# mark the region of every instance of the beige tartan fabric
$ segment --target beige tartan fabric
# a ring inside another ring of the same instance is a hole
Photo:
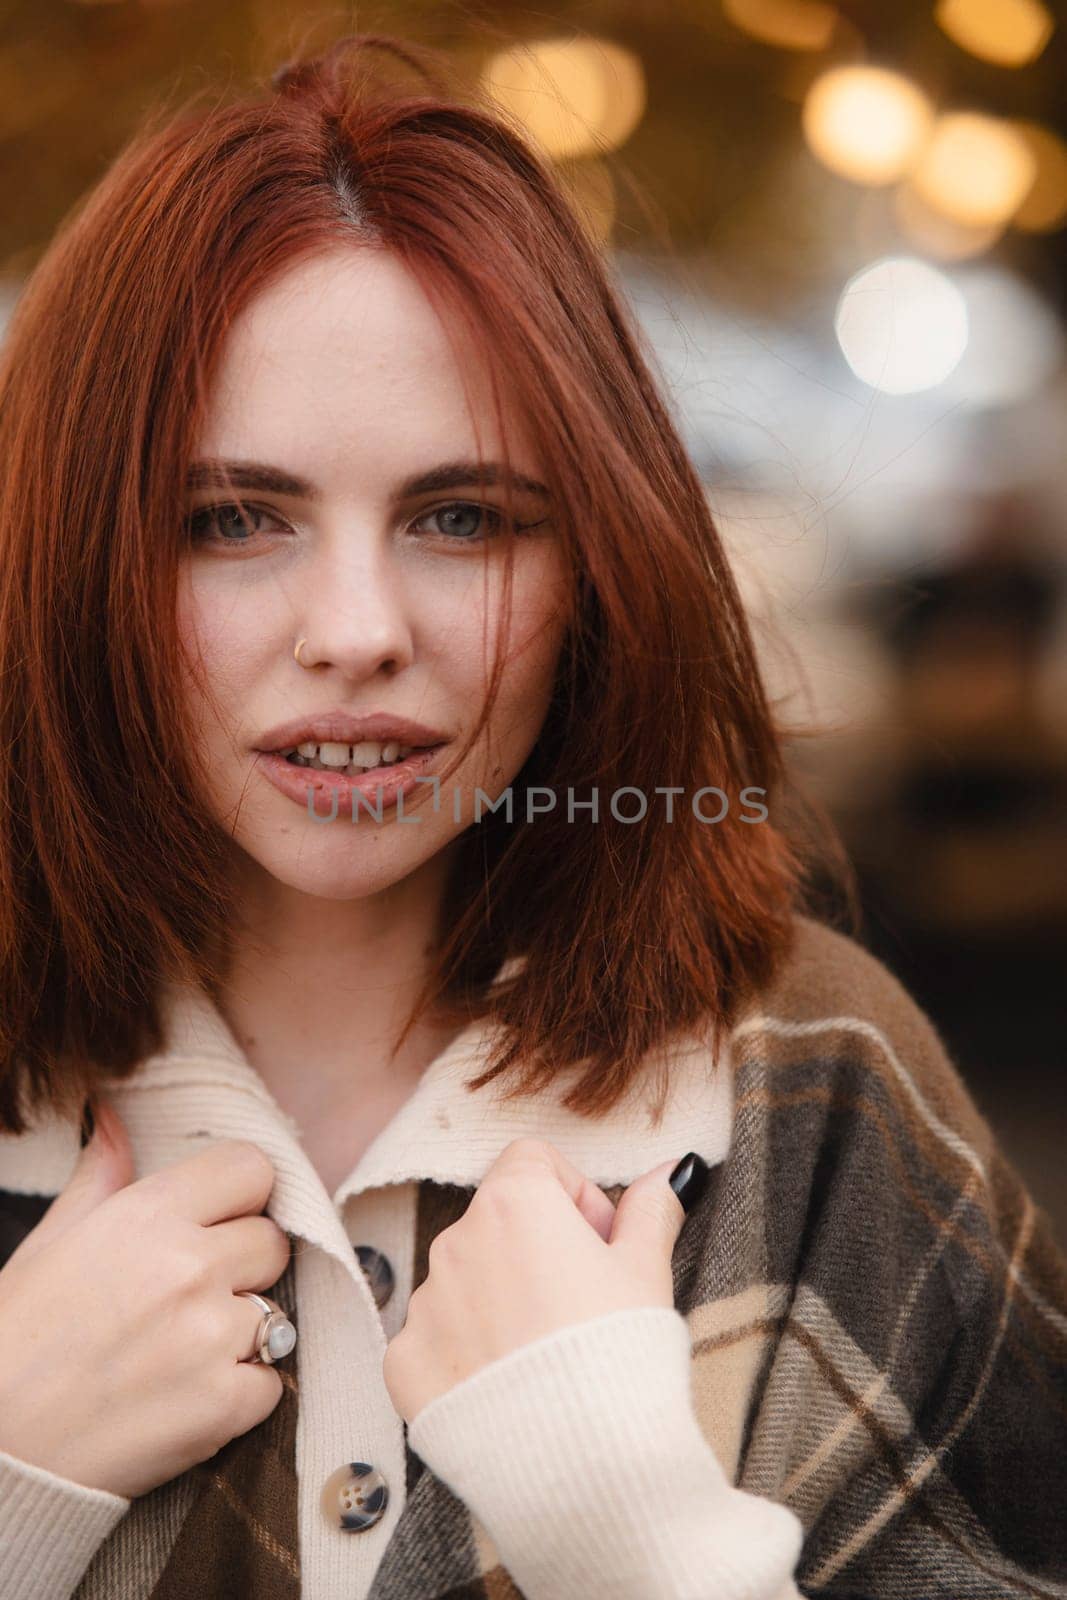
[[[802,1594],[848,1600],[996,1600],[1002,1596],[1067,1597],[1067,1266],[1050,1229],[975,1106],[934,1027],[886,969],[850,938],[800,917],[794,949],[774,985],[745,1014],[734,1033],[735,1119],[731,1149],[682,1229],[674,1254],[675,1304],[687,1319],[692,1339],[693,1401],[703,1432],[735,1484],[790,1506],[806,1530],[795,1581]],[[181,1600],[187,1595],[293,1600],[300,1594],[293,1453],[298,1389],[294,1383],[270,1418],[200,1467],[138,1501],[98,1552],[76,1594],[79,1600]],[[370,1600],[522,1600],[467,1507],[409,1450],[407,1501],[370,1591]],[[414,1283],[422,1281],[433,1236],[461,1215],[474,1190],[425,1180],[420,1185]],[[0,1197],[0,1259],[31,1223],[24,1196]]]
[[[92,1560],[72,1600],[202,1600],[233,1600],[263,1596],[300,1600],[295,1455],[299,1376],[278,1365],[284,1393],[272,1413],[255,1428],[233,1440],[210,1459],[131,1502],[131,1508]],[[269,1294],[295,1321],[294,1261],[291,1257],[285,1272]]]

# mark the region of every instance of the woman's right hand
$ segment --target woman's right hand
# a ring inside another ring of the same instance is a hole
[[[95,1098],[96,1127],[62,1192],[0,1271],[0,1450],[77,1482],[132,1499],[173,1478],[268,1417],[282,1396],[282,1379],[272,1365],[249,1361],[263,1312],[236,1290],[266,1291],[284,1273],[290,1254],[288,1236],[263,1210],[274,1183],[274,1169],[268,1156],[250,1140],[223,1141],[135,1182],[127,1130],[112,1105]]]

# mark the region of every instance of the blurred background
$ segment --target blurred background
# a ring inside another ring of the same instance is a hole
[[[372,8],[283,0],[6,0],[0,47],[0,326],[58,222],[154,106],[212,84],[224,92],[264,79],[280,63],[354,30],[384,32],[445,47],[517,117],[556,166],[633,307],[734,559],[797,770],[840,827],[861,881],[863,941],[896,973],[933,1018],[971,1091],[1067,1248],[1067,1177],[1063,1077],[1067,1038],[1067,364],[1067,42],[1063,23],[1042,0],[592,0],[538,6],[378,0]]]

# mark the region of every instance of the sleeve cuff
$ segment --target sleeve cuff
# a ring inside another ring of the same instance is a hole
[[[555,1600],[561,1593],[580,1593],[593,1600],[784,1600],[797,1592],[792,1579],[803,1541],[803,1524],[787,1506],[733,1487],[700,1429],[691,1398],[691,1343],[687,1322],[674,1308],[646,1307],[615,1311],[568,1326],[507,1353],[424,1406],[408,1427],[408,1444],[469,1508],[487,1530],[505,1567],[528,1600]]]
[[[63,1477],[0,1450],[0,1588],[5,1600],[67,1600],[77,1586],[96,1550],[129,1509],[131,1500]]]

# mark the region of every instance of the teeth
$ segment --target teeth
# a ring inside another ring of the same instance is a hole
[[[336,742],[305,741],[297,746],[280,752],[284,757],[298,757],[298,764],[310,766],[318,770],[329,770],[353,775],[404,759],[416,749],[393,740],[386,743],[365,741],[353,746]]]
[[[367,768],[377,767],[383,759],[383,746],[377,742],[363,742],[352,747],[351,760],[355,765]]]
[[[320,744],[318,753],[320,761],[326,766],[337,768],[348,765],[353,758],[350,753],[350,745],[328,742]]]

